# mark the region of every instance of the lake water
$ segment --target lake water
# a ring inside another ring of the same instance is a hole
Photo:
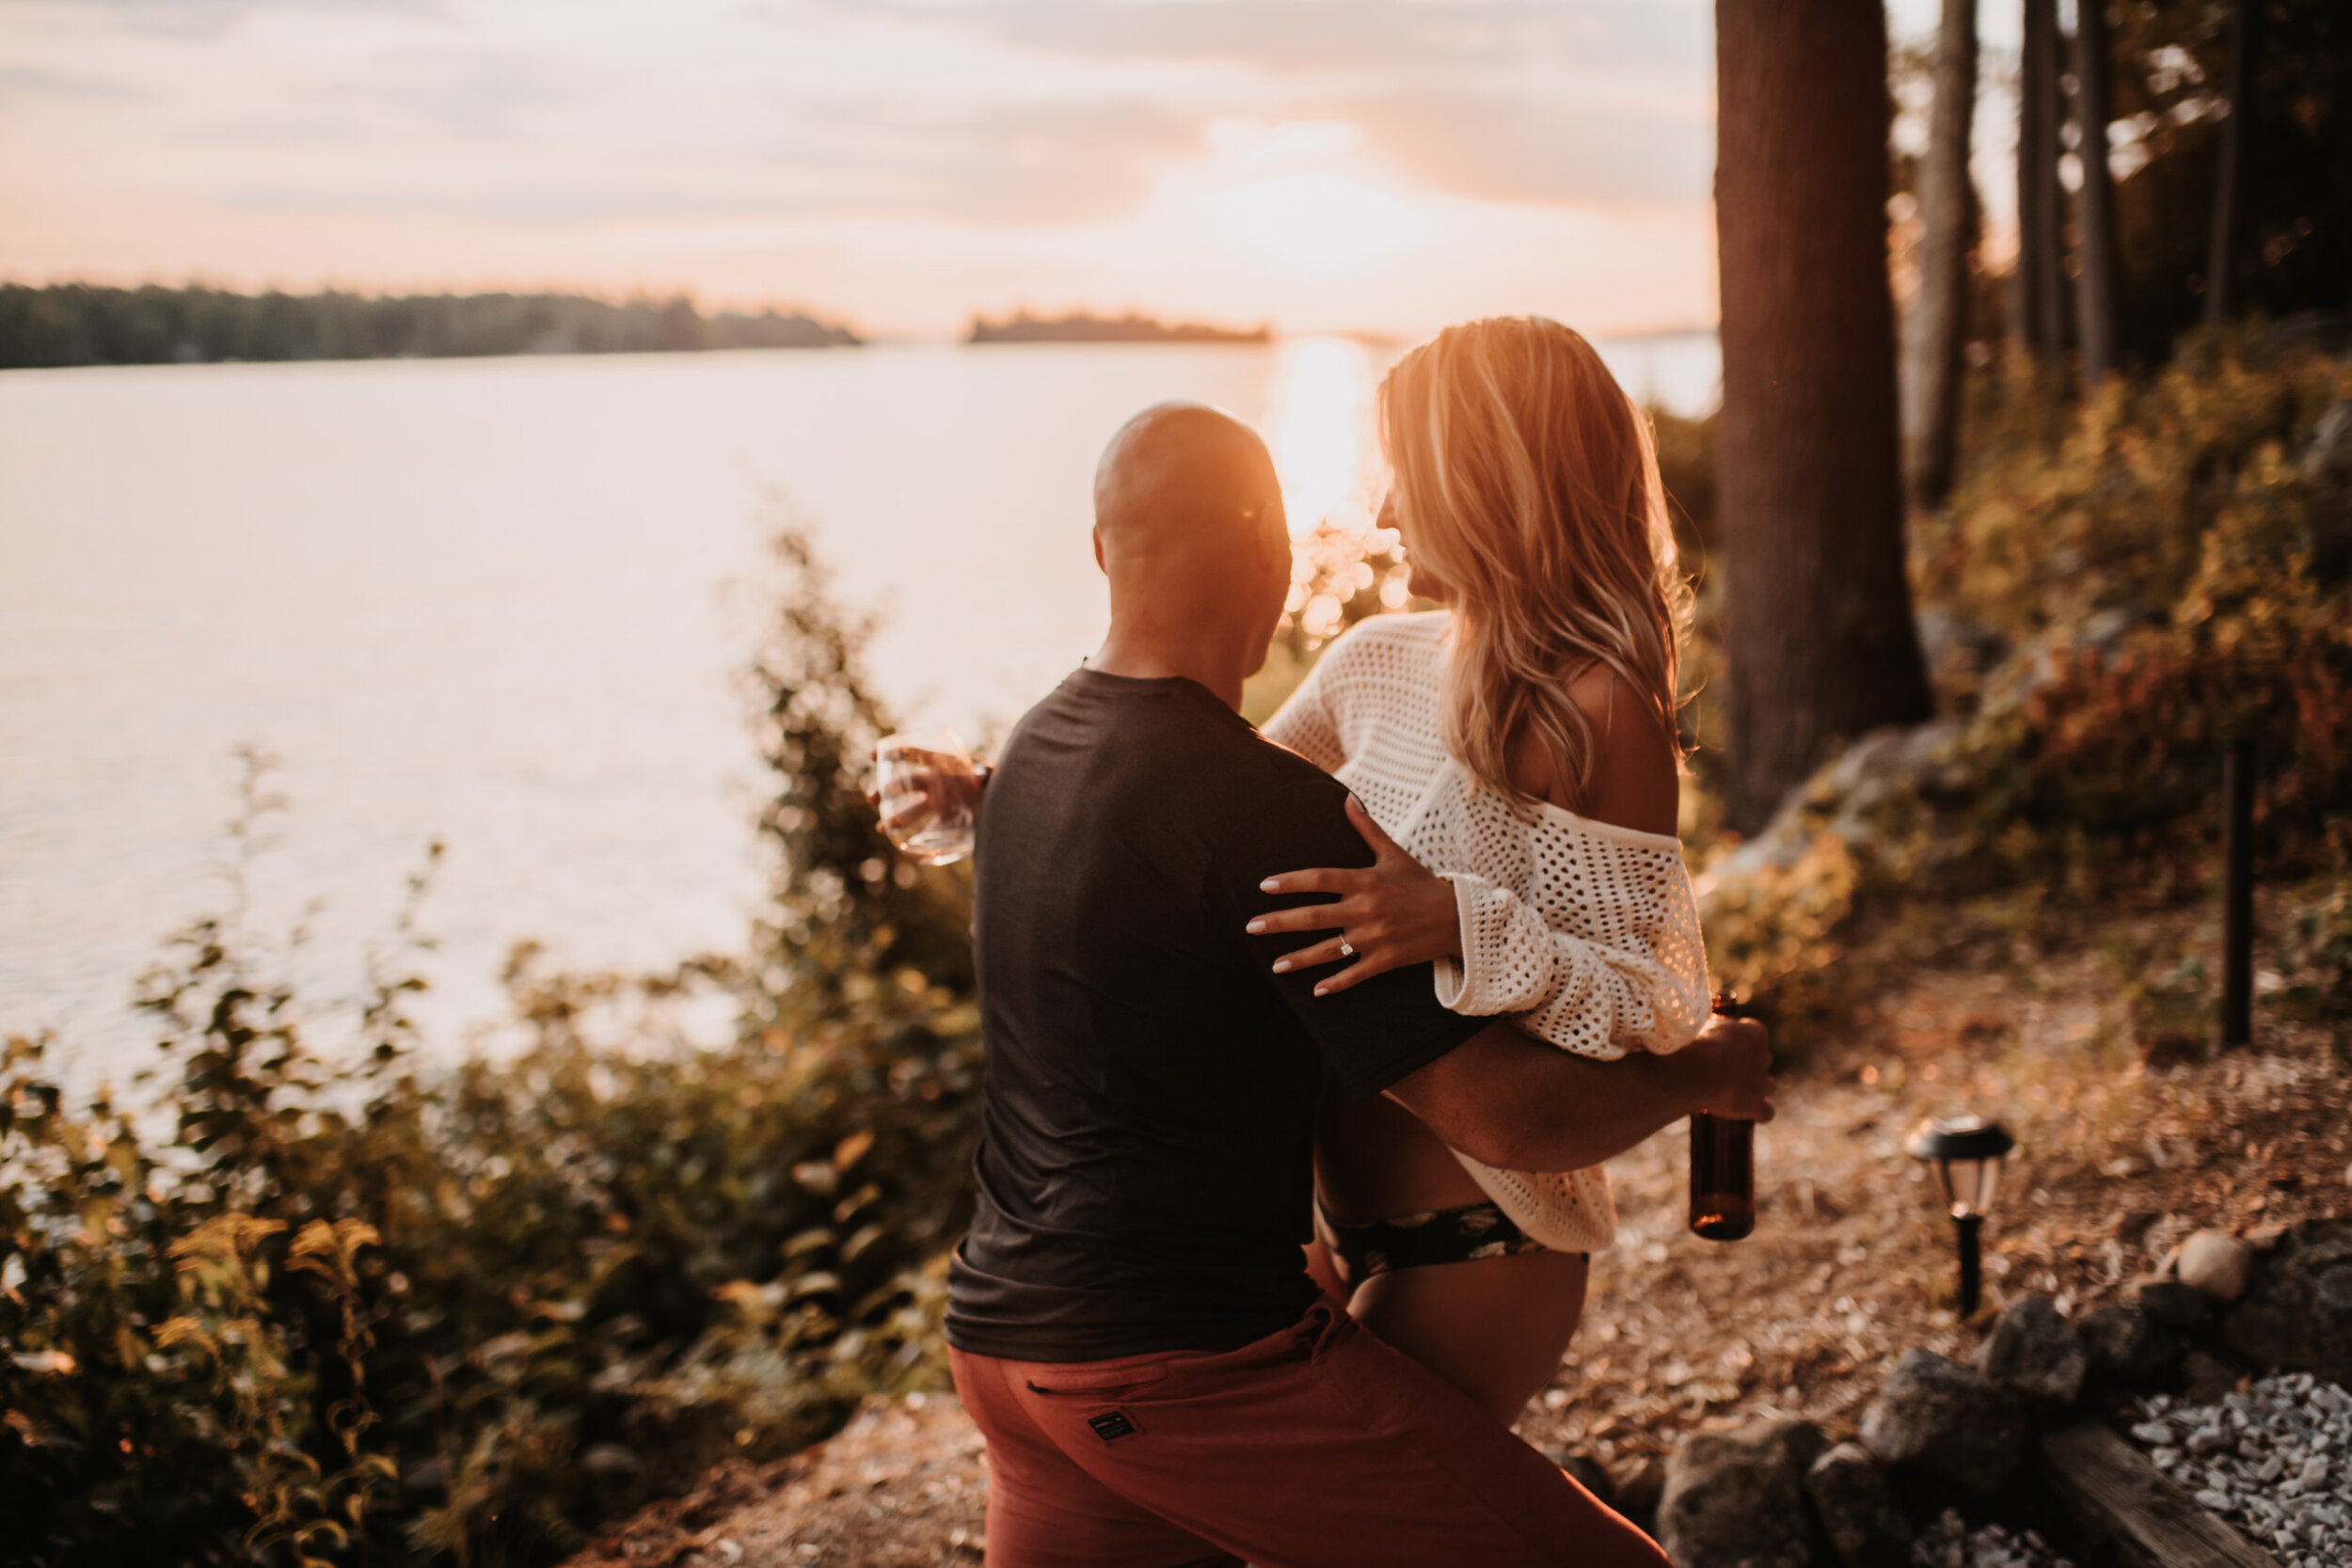
[[[437,1042],[456,1044],[501,1012],[496,974],[510,942],[534,937],[578,966],[652,967],[738,943],[763,877],[750,828],[760,782],[737,680],[766,608],[764,540],[787,515],[812,527],[846,602],[882,613],[870,668],[901,717],[983,733],[1016,717],[1100,640],[1106,600],[1087,546],[1090,471],[1104,438],[1134,409],[1167,396],[1211,400],[1263,423],[1276,447],[1295,523],[1361,516],[1374,478],[1368,399],[1383,353],[1334,339],[1258,347],[875,346],[863,351],[79,370],[0,374],[0,1031],[53,1030],[68,1077],[85,1084],[143,1064],[145,1033],[128,996],[165,932],[224,900],[218,875],[241,744],[281,757],[273,784],[292,804],[251,887],[257,925],[312,931],[296,973],[328,992],[354,989],[364,945],[385,929],[429,840],[448,845],[423,925],[439,940],[424,1014]],[[1681,335],[1601,344],[1631,391],[1686,411],[1712,404],[1719,372],[1711,335]]]

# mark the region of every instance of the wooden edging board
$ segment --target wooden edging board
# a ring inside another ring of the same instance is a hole
[[[2139,1450],[2101,1422],[2088,1421],[2043,1437],[2042,1445],[2058,1492],[2090,1533],[2112,1544],[2126,1561],[2143,1568],[2280,1568],[2279,1562],[2162,1475]]]

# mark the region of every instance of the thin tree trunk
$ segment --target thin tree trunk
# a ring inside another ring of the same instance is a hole
[[[2219,325],[2239,309],[2234,273],[2249,199],[2248,186],[2257,110],[2255,100],[2256,65],[2260,49],[2260,0],[2233,0],[2231,24],[2232,50],[2228,88],[2229,110],[2222,131],[2213,230],[2204,299],[2204,319],[2208,325]]]
[[[2062,194],[2056,170],[2058,153],[2057,66],[2058,43],[2055,0],[2024,0],[2017,163],[2019,251],[2010,287],[2010,337],[2017,345],[2037,357],[2055,358],[2064,351],[2063,284],[2059,231]]]
[[[2121,269],[2107,136],[2111,114],[2111,43],[2105,0],[2079,0],[2074,47],[2075,118],[2082,181],[2075,210],[2077,256],[2076,308],[2081,379],[2087,396],[2120,368],[2119,342]]]
[[[1977,0],[1945,0],[1933,67],[1934,93],[1927,151],[1919,172],[1919,204],[1923,231],[1919,250],[1919,289],[1904,339],[1901,381],[1905,467],[1913,501],[1925,508],[1939,504],[1948,492],[1955,457],[1974,214],[1969,164],[1978,74]]]
[[[1886,266],[1889,118],[1885,17],[1881,0],[1718,0],[1718,206],[1724,385],[1717,463],[1726,569],[1730,722],[1726,820],[1740,832],[1759,828],[1836,742],[1885,723],[1922,721],[1932,710],[1904,571],[1892,303]]]

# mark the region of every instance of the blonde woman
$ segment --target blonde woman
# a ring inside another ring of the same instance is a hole
[[[1253,921],[1252,932],[1331,932],[1277,964],[1283,969],[1347,962],[1316,988],[1326,995],[1391,968],[1435,960],[1439,1001],[1459,1013],[1515,1013],[1529,1035],[1597,1058],[1680,1050],[1708,1021],[1708,993],[1698,924],[1676,837],[1679,756],[1675,725],[1679,643],[1690,615],[1647,424],[1581,335],[1548,319],[1497,318],[1454,326],[1406,355],[1380,385],[1380,433],[1395,479],[1382,519],[1403,536],[1414,593],[1441,610],[1371,618],[1336,641],[1264,732],[1349,784],[1377,859],[1372,868],[1308,870],[1272,879],[1267,891],[1336,895]],[[1375,1334],[1431,1367],[1509,1425],[1554,1374],[1581,1315],[1588,1254],[1611,1241],[1614,1218],[1603,1172],[1502,1172],[1455,1153],[1393,1101],[1327,1096],[1318,1130],[1317,1275]]]

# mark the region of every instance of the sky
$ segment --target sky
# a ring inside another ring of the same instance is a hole
[[[402,291],[503,287],[691,294],[709,308],[799,307],[881,337],[950,337],[980,314],[1082,309],[1410,337],[1467,315],[1532,309],[1604,335],[1713,323],[1711,4],[1707,0],[0,0],[0,278]],[[1934,0],[1898,0],[1898,34],[1931,27]],[[1984,24],[1994,52],[2009,5],[1991,5]]]

